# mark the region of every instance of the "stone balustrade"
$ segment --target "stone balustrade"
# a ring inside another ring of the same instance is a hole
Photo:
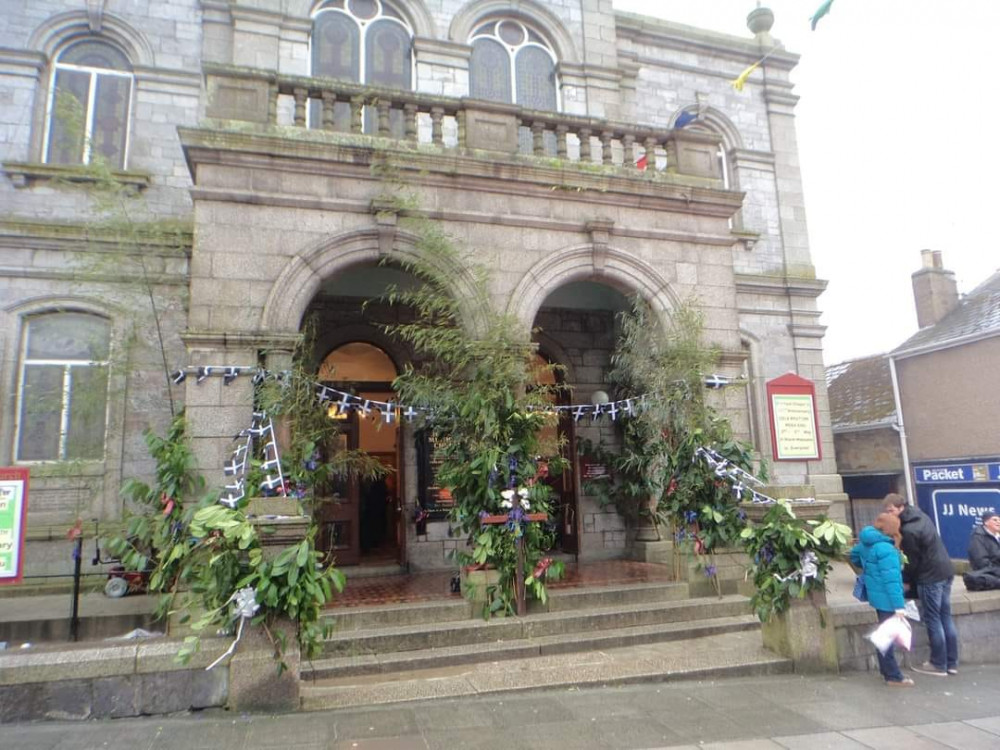
[[[208,95],[206,116],[212,120],[251,122],[270,127],[279,126],[374,136],[442,148],[541,157],[560,161],[620,169],[650,175],[666,173],[718,180],[721,187],[720,136],[697,130],[668,129],[618,123],[596,118],[525,109],[518,106],[472,99],[435,96],[417,92],[364,86],[332,79],[278,75],[268,71],[228,66],[205,66]]]

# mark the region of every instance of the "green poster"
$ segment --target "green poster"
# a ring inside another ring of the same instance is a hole
[[[23,571],[23,549],[28,477],[28,470],[20,468],[0,468],[0,584],[20,581]]]

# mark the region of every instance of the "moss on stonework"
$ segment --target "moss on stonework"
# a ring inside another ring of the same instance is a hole
[[[64,239],[117,242],[117,233],[114,228],[104,228],[91,224],[71,222],[36,222],[27,220],[8,218],[0,218],[0,233],[48,239]],[[187,254],[193,242],[193,220],[169,218],[145,222],[138,222],[135,229],[136,236],[146,245],[157,246],[167,250],[176,250],[178,254]]]

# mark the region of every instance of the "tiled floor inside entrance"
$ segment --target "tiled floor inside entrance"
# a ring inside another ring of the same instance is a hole
[[[344,607],[443,600],[460,596],[450,592],[450,584],[454,571],[438,571],[374,577],[352,577],[350,568],[343,568],[348,580],[345,590],[336,598],[333,607]],[[564,578],[549,584],[551,590],[568,588],[597,587],[631,583],[658,582],[670,580],[670,566],[623,560],[612,560],[586,563],[567,563]]]

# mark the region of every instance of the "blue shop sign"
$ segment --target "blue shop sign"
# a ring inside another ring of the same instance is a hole
[[[1000,463],[976,463],[972,464],[948,464],[920,466],[914,468],[915,480],[918,484],[946,484],[991,481],[1000,481]]]
[[[993,459],[975,462],[922,464],[913,466],[916,499],[919,506],[933,519],[951,557],[958,559],[966,559],[970,536],[974,527],[979,524],[984,513],[1000,511],[1000,461]]]

